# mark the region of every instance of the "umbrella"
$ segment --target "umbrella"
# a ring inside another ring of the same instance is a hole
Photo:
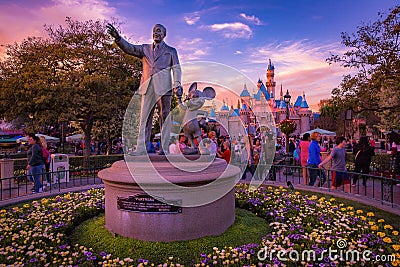
[[[300,135],[305,135],[303,134],[308,133],[310,134],[314,132],[317,132],[324,136],[336,136],[336,133],[331,131],[326,130],[319,128],[317,128],[303,133]]]
[[[83,137],[83,134],[76,134],[66,137],[66,141],[69,142],[79,141],[79,140],[83,139],[84,135]]]
[[[61,140],[58,138],[42,134],[35,134],[36,136],[41,137],[43,136],[47,142],[58,142]],[[23,142],[27,142],[27,137],[21,137],[23,138],[18,138],[17,141],[18,143]]]

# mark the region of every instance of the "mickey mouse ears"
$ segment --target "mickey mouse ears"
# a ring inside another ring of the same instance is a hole
[[[216,94],[215,90],[211,87],[205,87],[202,92],[198,90],[197,89],[197,82],[193,82],[195,83],[192,83],[189,89],[189,92],[195,90],[198,92],[199,96],[199,97],[204,98],[208,100],[215,98]]]
[[[204,96],[201,96],[207,99],[207,100],[211,100],[211,99],[215,98],[216,94],[215,90],[211,87],[205,87],[203,90],[202,95]]]

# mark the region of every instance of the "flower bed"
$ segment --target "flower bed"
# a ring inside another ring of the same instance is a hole
[[[377,220],[372,212],[367,213],[339,203],[335,200],[303,195],[297,192],[292,194],[281,188],[261,188],[252,191],[245,185],[238,185],[236,193],[237,206],[250,210],[267,221],[276,230],[266,234],[259,244],[245,244],[239,247],[217,248],[199,255],[197,266],[275,266],[335,266],[361,266],[362,261],[368,266],[400,266],[400,240],[398,231],[381,219]],[[17,266],[106,266],[139,265],[180,266],[176,259],[170,258],[161,263],[150,263],[144,259],[135,262],[130,258],[120,259],[102,251],[96,251],[78,244],[69,244],[67,237],[74,227],[83,221],[104,211],[104,189],[92,190],[82,193],[73,193],[42,200],[0,211],[0,266],[12,265]],[[379,262],[367,262],[364,251],[368,251],[367,258],[371,259],[377,256],[392,255],[398,258]],[[351,251],[351,255],[360,254],[360,259],[348,259],[347,251]],[[315,255],[316,259],[299,259],[305,250],[310,258]],[[331,249],[331,256],[326,252]]]

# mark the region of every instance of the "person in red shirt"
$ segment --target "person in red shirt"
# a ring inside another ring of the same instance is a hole
[[[222,153],[219,149],[217,152],[218,157],[225,159],[225,160],[229,165],[231,157],[230,143],[227,141],[226,140],[223,144],[224,153],[223,151]]]
[[[310,135],[309,133],[305,133],[303,136],[302,140],[299,145],[300,151],[300,160],[302,168],[302,173],[304,185],[307,185],[308,183],[307,168],[308,152],[308,148],[310,144]]]

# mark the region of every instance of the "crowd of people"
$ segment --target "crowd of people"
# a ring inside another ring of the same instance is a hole
[[[291,138],[289,144],[289,154],[302,168],[303,185],[314,186],[319,177],[318,186],[323,186],[327,179],[326,169],[331,170],[332,181],[331,186],[334,190],[342,186],[346,192],[350,192],[350,186],[356,186],[360,177],[362,177],[362,186],[367,187],[366,178],[370,171],[370,167],[372,158],[375,154],[375,145],[370,138],[364,136],[353,142],[348,140],[342,136],[338,136],[333,138],[323,140],[321,134],[315,131],[311,134],[305,133],[301,139]],[[354,156],[354,171],[353,179],[351,182],[346,165],[346,153],[351,151]],[[327,156],[323,159],[320,152],[327,152]],[[326,167],[329,162],[331,163],[328,169]]]

